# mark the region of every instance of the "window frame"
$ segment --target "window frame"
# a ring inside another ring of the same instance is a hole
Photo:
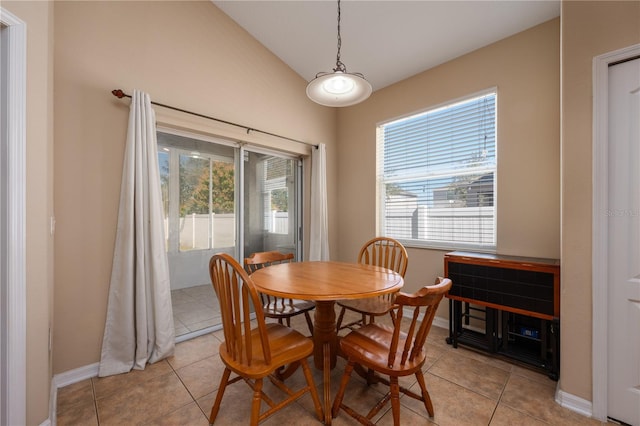
[[[188,149],[180,147],[167,147],[171,149],[168,160],[169,169],[168,196],[169,200],[168,209],[168,226],[166,238],[166,250],[168,254],[175,254],[201,252],[215,250],[212,246],[211,234],[209,230],[208,248],[196,248],[189,250],[184,250],[180,248],[180,242],[179,221],[181,217],[179,211],[180,207],[179,176],[180,160],[182,155],[194,154]],[[239,148],[238,144],[231,141],[220,138],[209,137],[193,132],[186,132],[166,127],[158,126],[156,132],[164,133],[170,135],[197,140],[206,143],[211,143],[232,148],[235,150]],[[211,174],[211,165],[213,161],[217,161],[234,164],[234,172],[236,175],[234,178],[234,193],[236,197],[234,201],[234,214],[237,214],[238,204],[237,196],[238,194],[238,187],[237,174],[239,170],[235,156],[233,158],[208,152],[198,152],[196,155],[209,161],[210,169]],[[162,144],[158,144],[159,151]],[[222,251],[229,248],[221,248]]]
[[[377,235],[387,236],[395,238],[408,247],[442,250],[471,250],[479,252],[495,253],[497,248],[497,238],[498,188],[497,184],[498,168],[498,101],[499,95],[497,87],[493,87],[454,99],[417,111],[376,123],[376,225]],[[494,147],[495,157],[494,164],[483,167],[477,167],[472,170],[462,173],[453,166],[436,173],[429,171],[415,175],[410,175],[401,177],[385,178],[384,173],[385,160],[384,155],[385,142],[384,137],[384,127],[390,124],[447,109],[491,94],[495,95],[494,118]],[[442,178],[481,173],[493,173],[492,225],[493,231],[492,243],[480,243],[453,241],[442,241],[394,236],[386,227],[387,211],[386,194],[386,185],[390,183],[409,182],[421,179],[427,180],[436,177]]]
[[[211,197],[213,192],[212,179],[213,167],[215,162],[225,163],[235,165],[235,159],[216,154],[204,153],[200,152],[196,153],[191,152],[185,149],[173,148],[177,158],[177,164],[180,165],[183,156],[200,159],[208,161],[209,183],[208,217],[208,240],[207,247],[201,248],[195,248],[187,250],[182,248],[182,243],[179,237],[179,231],[177,238],[178,243],[177,248],[177,252],[189,252],[199,250],[207,250],[220,249],[214,247],[212,235],[212,210],[213,205]],[[175,189],[179,188],[180,174],[174,177],[170,174],[170,179],[177,179],[179,186],[171,187]],[[178,210],[181,201],[178,194],[176,206]],[[181,218],[186,220],[186,216],[181,216],[178,212],[178,222]],[[234,166],[234,175],[237,171]],[[234,207],[236,202],[234,199]],[[177,227],[180,228],[180,223]],[[175,238],[177,236],[171,235]]]

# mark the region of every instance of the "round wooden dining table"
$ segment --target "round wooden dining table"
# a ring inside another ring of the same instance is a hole
[[[338,347],[337,341],[336,318],[334,307],[336,300],[368,298],[399,291],[404,283],[402,275],[385,268],[364,264],[327,261],[307,261],[274,265],[255,271],[251,277],[258,291],[280,297],[305,300],[312,300],[316,303],[313,338],[314,342],[314,366],[323,370],[324,386],[324,408],[325,424],[331,424],[330,370],[335,367]]]

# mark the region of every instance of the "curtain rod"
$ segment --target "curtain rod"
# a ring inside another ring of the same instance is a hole
[[[224,120],[209,116],[194,112],[171,106],[151,101],[151,104],[177,111],[188,114],[234,126],[246,129],[247,134],[253,131],[291,141],[315,147],[317,149],[319,145],[308,142],[298,140],[284,136],[269,132],[253,128],[247,126]],[[131,95],[126,94],[120,89],[116,89],[111,92],[115,97],[120,99],[124,97],[131,98]]]

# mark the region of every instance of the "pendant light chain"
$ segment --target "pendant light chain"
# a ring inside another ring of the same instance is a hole
[[[338,0],[337,26],[337,49],[336,68],[333,69],[334,72],[340,71],[341,72],[346,72],[346,68],[344,64],[340,61],[341,45],[341,31],[340,33],[341,27],[340,25],[341,21],[341,9],[340,0]]]
[[[318,72],[315,77],[307,86],[306,92],[308,97],[313,101],[321,105],[332,107],[343,107],[357,104],[368,98],[372,92],[372,86],[364,77],[361,73],[348,73],[345,66],[341,61],[341,47],[342,43],[341,34],[341,1],[337,0],[338,5],[337,12],[337,45],[336,66],[332,72]]]

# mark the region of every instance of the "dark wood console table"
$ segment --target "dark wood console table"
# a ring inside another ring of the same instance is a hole
[[[550,378],[557,380],[559,376],[560,265],[558,260],[455,251],[447,253],[444,258],[445,276],[452,280],[453,285],[447,296],[449,300],[449,337],[446,341],[456,347],[460,344],[511,358],[547,372]]]

